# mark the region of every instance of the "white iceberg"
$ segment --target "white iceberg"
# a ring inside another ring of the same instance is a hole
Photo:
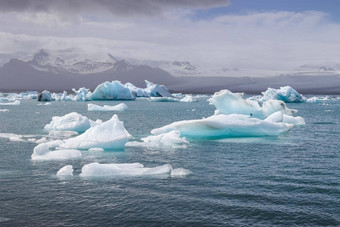
[[[126,83],[125,86],[135,93],[137,97],[172,97],[172,96],[169,90],[163,85],[161,85],[155,84],[146,80],[145,79],[146,87],[147,88],[141,88],[137,87],[131,83]]]
[[[65,140],[65,143],[60,145],[61,148],[72,149],[88,149],[92,148],[115,149],[123,149],[126,143],[131,136],[124,127],[123,122],[119,120],[117,115],[114,115],[111,119],[99,125],[90,128],[82,134],[76,137]]]
[[[297,103],[306,102],[306,98],[301,94],[296,91],[296,90],[289,86],[283,86],[285,87],[280,87],[280,89],[269,88],[264,92],[262,92],[263,97],[263,101],[270,100],[280,100],[286,103]]]
[[[15,102],[0,102],[0,105],[20,105],[20,101],[18,100],[13,101]]]
[[[63,167],[57,172],[56,176],[57,175],[58,176],[73,176],[73,172],[74,170],[72,165],[67,165]]]
[[[74,159],[81,158],[81,152],[78,150],[69,149],[65,150],[64,149],[56,150],[49,150],[49,146],[47,143],[43,143],[38,145],[34,148],[33,153],[31,156],[31,159],[34,160],[59,160]]]
[[[97,86],[97,87],[91,95],[87,95],[90,100],[134,100],[136,97],[135,93],[132,92],[129,88],[124,85],[119,81],[115,81],[109,82],[107,81],[103,83]]]
[[[9,112],[9,110],[7,109],[0,109],[0,112]]]
[[[197,100],[191,95],[186,95],[178,101],[182,102],[197,102]]]
[[[190,171],[182,169],[178,170],[177,169],[173,169],[171,165],[167,164],[150,168],[144,167],[144,165],[139,163],[115,164],[108,164],[92,163],[83,166],[80,176],[86,177],[99,176],[141,176],[160,175],[175,176],[173,177],[187,175],[191,173]],[[174,172],[173,175],[170,173]]]
[[[313,96],[315,97],[308,98],[306,102],[311,103],[318,103],[325,102],[331,100],[328,96],[320,97],[319,97]]]
[[[152,134],[157,135],[169,132],[173,130],[178,130],[182,136],[194,138],[217,138],[240,137],[274,136],[278,135],[289,130],[294,125],[285,123],[268,121],[263,120],[255,118],[250,118],[248,115],[234,114],[227,115],[223,114],[214,115],[207,118],[196,120],[187,120],[175,122],[157,129],[153,129],[151,132]]]
[[[167,149],[186,148],[186,147],[189,143],[186,139],[185,137],[180,138],[180,132],[176,130],[174,130],[167,133],[162,133],[158,135],[149,136],[141,139],[144,142],[138,142],[136,141],[127,143],[126,146],[136,146],[149,147],[159,149]]]
[[[70,113],[60,117],[56,116],[52,117],[52,121],[44,127],[45,130],[54,131],[75,131],[81,133],[85,131],[91,127],[91,125],[90,121],[87,117],[83,116],[82,115],[75,112],[71,112],[73,113]]]
[[[113,106],[107,105],[101,106],[90,103],[88,105],[88,111],[123,111],[127,110],[128,107],[127,106],[125,103],[121,103],[117,105]]]
[[[211,104],[215,106],[217,110],[216,114],[220,113],[225,114],[241,114],[246,115],[257,118],[263,119],[275,112],[282,111],[286,114],[292,114],[298,111],[294,110],[288,109],[283,101],[275,100],[269,100],[265,102],[261,106],[257,101],[248,99],[243,99],[243,93],[233,93],[228,90],[222,90],[217,92],[208,100]]]
[[[73,98],[74,101],[84,101],[89,100],[92,94],[90,90],[86,88],[82,87],[77,90],[74,88],[72,90],[75,94],[75,96]]]

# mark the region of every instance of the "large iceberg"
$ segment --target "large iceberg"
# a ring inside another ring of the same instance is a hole
[[[289,130],[293,125],[287,123],[268,121],[250,117],[246,115],[236,114],[232,114],[228,115],[224,114],[220,114],[218,115],[214,115],[207,118],[195,120],[187,120],[175,122],[157,129],[153,129],[151,132],[152,134],[157,135],[169,132],[173,130],[178,130],[182,136],[194,138],[216,138],[239,137],[248,137],[267,136],[278,135]]]
[[[119,120],[117,115],[114,115],[111,119],[107,121],[95,126],[90,128],[82,134],[78,136],[65,140],[65,143],[60,145],[61,148],[72,149],[88,149],[92,148],[115,149],[123,149],[126,143],[131,136],[124,127],[123,122]]]
[[[111,82],[107,81],[103,83],[97,86],[97,87],[91,95],[88,95],[88,98],[92,100],[132,100],[136,98],[136,94],[133,92],[119,81],[113,81]]]
[[[125,103],[121,103],[117,105],[113,106],[106,105],[102,106],[97,105],[90,103],[88,105],[88,111],[123,111],[127,110],[128,107],[127,106]]]
[[[262,107],[256,100],[243,99],[243,93],[233,93],[228,90],[222,90],[215,93],[209,100],[210,104],[214,105],[217,110],[216,114],[222,113],[223,114],[241,114],[246,115],[257,118],[263,119],[275,112],[280,111],[286,114],[292,114],[298,111],[292,110],[287,108],[285,103],[283,101],[275,100],[270,100],[263,102]]]
[[[33,153],[31,156],[31,159],[34,160],[57,160],[74,159],[79,158],[82,156],[79,150],[68,149],[66,150],[62,149],[58,150],[49,150],[50,147],[49,146],[47,143],[43,143],[38,145],[34,148]]]
[[[285,87],[280,87],[280,89],[268,88],[265,92],[261,92],[263,96],[262,101],[271,100],[280,100],[286,103],[297,103],[306,102],[306,98],[301,94],[296,91],[296,90],[289,86],[283,86]]]
[[[138,142],[136,141],[127,143],[126,146],[139,146],[152,148],[161,149],[161,150],[166,149],[186,148],[186,147],[189,143],[186,139],[185,137],[180,138],[180,132],[176,130],[171,131],[166,133],[162,133],[158,135],[154,135],[146,137],[141,139],[143,142]]]
[[[184,169],[173,169],[171,165],[167,164],[150,168],[144,167],[144,165],[139,163],[134,163],[112,164],[108,164],[92,163],[83,166],[80,176],[86,177],[99,176],[136,176],[165,175],[174,177],[177,176],[184,176],[192,173],[188,170]]]
[[[44,127],[45,130],[54,131],[75,131],[80,133],[84,132],[91,127],[91,123],[89,119],[87,117],[83,116],[82,115],[75,112],[71,112],[73,113],[65,114],[67,115],[59,117],[57,116],[53,117],[51,122]]]

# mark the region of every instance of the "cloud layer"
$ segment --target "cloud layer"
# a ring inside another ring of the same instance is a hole
[[[226,6],[229,4],[229,0],[155,0],[83,0],[2,0],[0,3],[0,11],[5,12],[56,12],[64,14],[75,14],[96,12],[94,13],[103,12],[108,12],[118,16],[145,15],[155,15],[160,14],[164,11],[171,9],[181,8],[198,9],[203,9],[222,6]]]

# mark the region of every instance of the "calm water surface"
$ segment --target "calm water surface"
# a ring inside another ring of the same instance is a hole
[[[287,133],[277,137],[212,140],[190,140],[190,145],[187,149],[164,150],[136,147],[126,147],[124,151],[90,152],[82,150],[83,158],[78,160],[52,161],[32,161],[30,157],[36,144],[28,142],[15,142],[0,137],[0,226],[132,226],[185,226],[233,226],[262,225],[336,226],[340,226],[340,165],[339,148],[340,100],[319,104],[288,104],[289,108],[299,109],[299,115],[305,118],[307,125],[295,127]],[[144,100],[123,102],[128,105],[128,111],[117,113],[128,131],[134,136],[134,140],[150,135],[150,130],[178,120],[193,119],[211,116],[215,110],[204,98],[195,103],[157,103]],[[40,106],[33,100],[23,100],[20,106],[2,106],[10,112],[0,112],[0,133],[13,133],[23,135],[35,135],[37,139],[47,134],[42,128],[55,116],[61,116],[74,111],[93,119],[109,120],[114,112],[87,112],[87,103],[77,102],[54,102],[48,106]],[[85,178],[79,177],[82,166],[91,162],[110,163],[129,163],[138,162],[150,167],[169,163],[175,168],[186,168],[194,173],[183,178],[155,177],[127,177]],[[70,163],[75,170],[73,177],[59,178],[54,175],[60,168]],[[121,101],[92,102],[92,103],[114,105]]]

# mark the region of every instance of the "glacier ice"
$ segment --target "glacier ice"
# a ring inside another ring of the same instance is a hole
[[[91,127],[91,125],[90,121],[87,117],[83,116],[82,115],[75,112],[71,112],[73,113],[70,113],[60,117],[56,116],[52,117],[52,121],[49,124],[45,125],[44,129],[46,130],[53,131],[51,130],[58,131],[75,131],[81,133],[85,131],[89,128]]]
[[[146,86],[145,90],[148,94],[149,97],[172,97],[172,96],[169,90],[163,85],[161,85],[155,84],[146,80],[145,79]]]
[[[57,175],[58,176],[73,176],[73,172],[74,170],[72,165],[67,165],[63,167],[57,172],[56,176]]]
[[[30,159],[34,160],[59,160],[74,159],[81,158],[82,155],[81,154],[79,150],[68,149],[52,150],[49,149],[49,145],[45,143],[44,143],[37,145],[34,149]]]
[[[113,117],[107,121],[99,125],[90,128],[80,135],[72,138],[67,139],[64,143],[60,145],[61,148],[70,149],[88,149],[92,148],[115,149],[123,149],[126,143],[131,136],[124,127],[123,122],[119,120],[117,115],[113,115]]]
[[[90,103],[88,105],[88,111],[123,111],[127,110],[128,107],[127,106],[125,103],[121,103],[117,105],[113,106],[107,105],[101,106]]]
[[[154,135],[146,137],[141,139],[143,142],[138,142],[136,141],[127,143],[126,146],[136,146],[149,147],[159,149],[165,149],[186,148],[186,147],[189,143],[186,139],[185,137],[180,138],[180,132],[176,130],[171,131],[166,133],[162,133],[158,135]]]
[[[169,132],[173,130],[178,130],[182,136],[194,138],[216,138],[239,137],[249,137],[277,135],[284,132],[288,131],[294,125],[280,122],[279,123],[268,121],[263,120],[256,118],[251,118],[247,115],[235,114],[217,114],[219,115],[214,115],[207,118],[195,120],[186,120],[175,122],[157,129],[153,129],[151,132],[152,134],[157,135]]]
[[[78,132],[74,131],[49,131],[48,137],[49,136],[51,138],[58,138],[62,139],[69,138],[75,136],[79,135],[78,134]]]
[[[52,95],[49,91],[45,90],[39,94],[37,98],[38,101],[52,101]]]
[[[280,87],[280,89],[268,88],[265,92],[261,92],[263,96],[262,101],[271,100],[271,99],[276,100],[280,100],[285,102],[286,103],[297,103],[306,102],[306,98],[301,94],[296,91],[296,90],[289,86],[283,86],[285,87]]]
[[[94,100],[132,100],[136,98],[136,96],[134,92],[133,92],[119,81],[113,81],[111,82],[107,81],[103,83],[98,85],[91,95],[88,96],[89,99]]]
[[[305,123],[304,119],[303,118],[299,116],[295,117],[287,115],[282,113],[282,111],[277,111],[266,118],[265,121],[274,122],[278,123],[281,122],[290,124],[295,125],[304,125]]]
[[[186,95],[179,100],[181,102],[197,102],[197,100],[191,95]]]
[[[76,90],[74,87],[72,90],[75,94],[75,96],[73,98],[74,101],[84,101],[89,100],[89,97],[91,97],[92,93],[89,89],[83,87]]]
[[[108,164],[92,163],[83,166],[80,176],[86,177],[99,176],[137,176],[164,175],[176,177],[181,175],[182,176],[190,174],[191,172],[187,170],[183,169],[177,170],[179,169],[173,169],[170,164],[166,164],[159,166],[148,168],[142,164],[138,163],[132,163],[112,164]],[[172,176],[172,171],[174,173]]]
[[[209,103],[215,106],[217,110],[216,114],[220,113],[225,114],[241,114],[246,115],[257,118],[263,119],[273,113],[278,111],[282,111],[287,114],[292,114],[298,111],[292,110],[287,108],[285,102],[278,100],[269,100],[265,102],[261,106],[257,101],[248,99],[243,99],[243,93],[233,93],[228,90],[222,90],[217,92],[209,99]]]

